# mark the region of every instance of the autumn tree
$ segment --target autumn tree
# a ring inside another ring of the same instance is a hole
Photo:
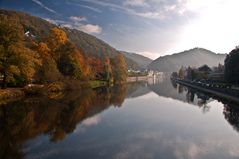
[[[51,55],[51,51],[47,45],[46,43],[40,42],[39,44],[35,44],[34,50],[35,48],[35,50],[39,55],[41,59],[42,64],[39,68],[38,66],[37,72],[35,75],[36,82],[41,83],[48,83],[58,81],[60,78],[61,80],[61,75],[57,67],[57,63],[55,61],[52,57]]]
[[[62,30],[56,27],[55,27],[51,29],[49,34],[46,40],[47,40],[48,45],[53,52],[58,50],[56,49],[59,49],[59,47],[65,44],[68,40],[66,33]]]
[[[86,79],[85,77],[89,75],[90,74],[89,67],[86,66],[85,59],[81,52],[70,42],[66,34],[62,29],[56,27],[52,29],[51,29],[46,41],[49,48],[51,50],[50,53],[57,64],[57,67],[59,71],[63,75],[71,78],[78,79]]]
[[[17,24],[15,19],[10,19],[5,16],[0,16],[0,72],[3,78],[2,81],[2,88],[6,88],[7,84],[7,83],[12,82],[16,84],[18,82],[23,83],[21,84],[31,81],[32,77],[34,74],[34,67],[38,62],[35,52],[25,47],[24,40],[24,34],[23,29],[21,26],[15,25]]]
[[[122,54],[118,54],[118,55],[115,56],[117,57],[112,58],[111,61],[113,76],[114,83],[121,83],[126,81],[127,79],[127,66],[124,56]]]
[[[91,57],[87,60],[89,60],[89,63],[91,67],[91,69],[93,73],[94,79],[101,80],[105,79],[104,78],[105,72],[105,68],[103,63],[101,59],[93,57]]]

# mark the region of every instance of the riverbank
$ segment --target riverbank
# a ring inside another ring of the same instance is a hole
[[[5,90],[1,89],[0,92],[0,105],[8,103],[9,101],[18,100],[18,99],[23,97],[25,96],[25,92],[20,88],[11,88],[7,89],[3,89]]]
[[[188,81],[176,78],[171,78],[171,80],[179,84],[183,85],[199,90],[203,92],[209,93],[215,96],[231,101],[239,103],[239,91],[236,91],[229,88],[220,88],[212,86],[208,84],[202,83],[195,83],[192,81]]]
[[[50,84],[44,85],[35,84],[31,84],[27,86],[19,88],[14,88],[0,89],[0,105],[23,98],[27,96],[37,96],[35,95],[42,96],[51,96],[52,92],[53,93],[68,91],[76,90],[89,89],[95,89],[95,88],[107,86],[108,83],[105,81],[100,81],[94,80],[96,81],[78,82],[74,81],[60,82],[55,82]]]

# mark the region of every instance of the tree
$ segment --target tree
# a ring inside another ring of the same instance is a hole
[[[239,60],[239,48],[237,47],[228,54],[224,62],[225,68],[224,77],[227,82],[235,84],[239,84],[239,64],[238,66]]]
[[[16,84],[19,82],[22,84],[25,84],[31,81],[33,75],[35,70],[34,69],[35,64],[39,62],[35,53],[31,50],[25,47],[24,40],[24,35],[23,28],[20,26],[16,25],[17,23],[15,19],[10,19],[5,16],[0,16],[0,74],[1,74],[3,78],[2,83],[2,88],[6,88],[7,84],[7,83],[12,82]]]
[[[42,64],[39,68],[38,66],[37,73],[35,74],[35,78],[38,83],[48,83],[58,81],[60,78],[61,80],[61,75],[57,67],[57,63],[55,61],[52,57],[52,55],[51,51],[47,45],[46,43],[40,42],[39,44],[35,44],[34,50],[39,54]]]
[[[126,81],[127,79],[128,72],[127,71],[127,66],[124,56],[122,54],[118,54],[118,55],[115,56],[117,57],[112,58],[111,61],[113,76],[113,79],[114,83],[122,83]]]
[[[183,66],[182,66],[179,71],[178,73],[178,77],[182,79],[184,78],[184,70]]]
[[[47,40],[48,45],[52,51],[57,51],[57,50],[61,45],[65,44],[68,40],[66,33],[62,30],[56,27],[55,27],[51,29],[49,35],[46,40]]]
[[[58,50],[58,54],[60,54],[59,58],[57,61],[57,63],[59,70],[63,75],[72,77],[76,79],[81,79],[84,75],[83,65],[85,64],[84,62],[84,58],[74,45],[68,41],[66,43],[60,46]]]
[[[105,71],[104,62],[103,64],[102,59],[96,58],[94,57],[90,57],[88,60],[91,67],[91,69],[94,75],[93,74],[94,78],[95,79],[100,80],[104,80],[105,76]]]
[[[111,76],[113,75],[112,72],[112,67],[110,63],[110,59],[108,58],[106,58],[104,62],[105,70],[105,77],[106,81],[111,82],[113,77]]]

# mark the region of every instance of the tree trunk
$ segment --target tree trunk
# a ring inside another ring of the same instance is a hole
[[[2,87],[0,88],[5,89],[6,89],[6,85],[7,87],[6,83],[7,85],[6,80],[6,73],[4,72],[3,74]]]

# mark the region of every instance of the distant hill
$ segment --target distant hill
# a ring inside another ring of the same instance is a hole
[[[100,58],[107,57],[112,57],[120,53],[120,52],[115,49],[108,44],[101,40],[93,36],[78,30],[74,29],[66,28],[62,28],[67,34],[68,37],[72,43],[73,43],[80,49],[84,52],[86,56],[92,56]],[[36,39],[41,40],[43,40],[48,34],[51,28],[56,27],[56,25],[38,17],[32,16],[23,12],[6,10],[0,10],[0,14],[3,14],[18,20],[19,22],[23,27],[26,33],[27,32],[29,31],[32,35],[34,35]],[[126,61],[128,66],[128,68],[139,68],[138,64],[134,61],[131,59],[126,57]]]
[[[223,64],[226,56],[226,54],[217,54],[211,51],[201,48],[196,48],[188,50],[182,52],[170,55],[168,55],[160,57],[152,62],[149,66],[148,68],[150,69],[159,71],[164,72],[170,72],[177,71],[179,70],[181,66],[192,66],[199,67],[205,64],[206,64],[211,67],[213,66],[217,66],[219,63]]]
[[[149,58],[135,53],[131,53],[123,51],[119,51],[124,54],[126,58],[130,59],[137,63],[140,68],[142,69],[146,69],[148,66],[153,60]]]

